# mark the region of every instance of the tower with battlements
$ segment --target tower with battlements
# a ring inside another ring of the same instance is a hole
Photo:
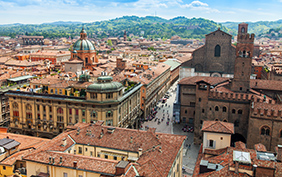
[[[248,92],[250,88],[250,80],[251,72],[252,60],[254,45],[254,34],[251,34],[247,33],[248,28],[248,24],[244,23],[240,23],[238,27],[238,34],[237,38],[236,55],[234,71],[234,78],[232,82],[231,89],[232,91],[237,92]]]

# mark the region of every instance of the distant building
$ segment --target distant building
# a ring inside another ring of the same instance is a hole
[[[22,36],[22,38],[20,42],[20,44],[25,45],[44,45],[44,37],[42,36]]]
[[[70,61],[75,59],[83,61],[83,69],[90,69],[92,68],[94,63],[98,63],[98,60],[96,56],[96,51],[93,43],[87,39],[87,34],[83,27],[80,33],[80,39],[75,42],[72,47],[71,52],[71,57]]]

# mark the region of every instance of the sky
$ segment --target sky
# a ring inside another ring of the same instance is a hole
[[[0,0],[0,24],[22,23],[25,24],[38,24],[59,21],[69,21],[90,22],[113,19],[118,17],[135,15],[140,17],[149,16],[156,16],[169,19],[179,16],[184,16],[188,18],[199,17],[215,21],[216,22],[224,22],[228,21],[239,22],[272,21],[282,19],[282,0]]]

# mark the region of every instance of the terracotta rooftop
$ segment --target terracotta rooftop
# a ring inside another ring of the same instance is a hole
[[[97,147],[101,147],[120,150],[130,152],[139,152],[140,147],[142,150],[142,154],[138,159],[136,164],[133,163],[139,174],[144,174],[149,177],[163,176],[167,176],[174,161],[186,137],[184,136],[160,133],[155,133],[155,129],[150,129],[147,131],[142,131],[131,129],[127,129],[115,127],[113,133],[109,133],[107,129],[112,127],[93,124],[80,123],[75,125],[75,127],[80,127],[79,130],[73,130],[62,133],[43,146],[39,148],[31,154],[26,156],[24,159],[49,164],[49,156],[55,157],[55,165],[59,165],[72,168],[73,162],[75,159],[78,163],[78,167],[86,170],[93,171],[97,170],[104,173],[113,174],[115,169],[114,168],[118,161],[102,159],[64,153],[74,144],[88,144]],[[135,176],[136,174],[132,171],[124,176]],[[62,146],[63,139],[66,138],[66,146]],[[59,164],[59,157],[63,157],[63,162]],[[101,132],[104,132],[102,137],[100,137]],[[90,135],[86,135],[87,132],[91,132]]]
[[[223,122],[219,121],[204,121],[202,127],[202,131],[213,132],[223,133],[234,134],[234,124],[232,123]]]
[[[195,77],[190,77],[184,78],[181,80],[179,82],[180,85],[196,85],[196,82],[201,81],[203,81],[209,83],[211,85],[213,85],[221,83],[225,81],[229,80],[229,78],[219,77],[211,77],[197,76],[193,76]]]

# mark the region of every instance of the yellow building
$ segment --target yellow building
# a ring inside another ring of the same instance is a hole
[[[27,170],[26,162],[22,160],[22,157],[27,155],[34,151],[38,147],[51,140],[46,139],[27,136],[1,132],[0,135],[0,177],[5,177],[10,176],[14,174],[19,174],[23,177],[27,177],[26,168]]]
[[[43,85],[47,83],[43,83],[36,89],[43,88],[49,92],[37,93],[29,91],[10,91],[6,94],[9,98],[11,117],[9,131],[15,133],[52,138],[65,130],[68,126],[72,126],[78,122],[93,123],[99,120],[105,121],[107,125],[112,125],[112,126],[133,128],[138,126],[138,120],[140,113],[140,88],[142,84],[137,84],[132,88],[124,92],[124,88],[121,83],[112,81],[112,77],[108,76],[102,76],[97,79],[97,82],[92,83],[80,81],[73,81],[65,85],[62,83]]]
[[[182,153],[185,136],[160,133],[156,133],[154,128],[147,131],[142,131],[109,126],[103,126],[103,121],[99,121],[95,124],[79,123],[75,125],[75,130],[65,132],[59,135],[48,143],[22,158],[26,162],[27,170],[27,176],[44,176],[56,177],[60,176],[65,177],[95,177],[118,176],[133,177],[137,176],[156,177],[162,176],[175,177],[182,177]]]

